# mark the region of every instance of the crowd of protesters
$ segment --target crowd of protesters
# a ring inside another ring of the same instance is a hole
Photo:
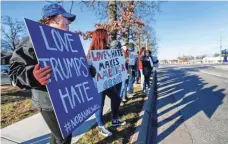
[[[143,92],[148,93],[148,91],[150,87],[150,79],[153,72],[153,67],[158,65],[158,59],[154,60],[154,57],[152,56],[152,52],[144,47],[140,48],[140,49],[135,57],[133,56],[131,57],[131,53],[135,53],[134,44],[132,43],[129,44],[124,44],[124,46],[122,48],[124,54],[127,70],[128,68],[128,74],[129,76],[127,80],[123,82],[122,83],[121,96],[123,100],[121,101],[125,102],[128,100],[127,99],[131,98],[134,96],[133,87],[134,89],[133,84],[140,84],[143,91]],[[130,58],[132,58],[134,59],[129,61]],[[128,92],[127,90],[128,87]]]
[[[125,102],[129,99],[134,96],[134,83],[138,84],[141,83],[142,90],[146,93],[150,86],[150,78],[153,68],[154,63],[153,58],[150,51],[143,47],[137,53],[135,50],[135,45],[132,43],[124,43],[121,48],[120,42],[114,41],[109,45],[109,37],[108,32],[104,29],[96,29],[92,36],[92,41],[89,48],[89,51],[94,50],[105,50],[113,48],[117,48],[122,49],[127,70],[128,70],[128,79],[100,93],[100,109],[95,113],[96,119],[99,129],[99,133],[107,137],[113,134],[105,127],[103,119],[103,111],[105,96],[107,96],[111,99],[112,121],[112,126],[121,126],[127,123],[124,121],[120,121],[119,116],[119,109],[121,101]],[[32,97],[33,103],[40,111],[44,119],[51,131],[51,137],[50,144],[67,144],[71,143],[72,134],[65,138],[62,137],[58,124],[46,87],[48,83],[50,78],[50,74],[52,70],[49,66],[41,68],[39,64],[35,55],[33,46],[29,37],[26,38],[14,52],[10,61],[11,65],[9,75],[12,80],[18,87],[32,90]],[[45,6],[42,10],[42,18],[39,22],[55,28],[61,29],[65,31],[69,31],[69,25],[74,21],[76,16],[65,11],[60,5],[56,4],[50,4]],[[96,76],[96,69],[90,64],[89,70],[92,77]],[[87,57],[89,65],[90,63],[90,58],[89,53]]]

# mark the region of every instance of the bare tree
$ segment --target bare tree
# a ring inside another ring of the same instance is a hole
[[[142,47],[147,47],[147,49],[151,50],[154,56],[155,54],[156,56],[158,49],[158,41],[157,39],[155,30],[150,26],[148,25],[144,25],[146,26],[142,26],[138,31],[136,39],[136,44],[138,49],[140,49]]]
[[[135,1],[136,6],[135,11],[136,15],[145,21],[149,23],[149,22],[154,21],[153,15],[154,16],[156,12],[160,12],[160,10],[161,4],[165,1]]]
[[[218,53],[216,53],[212,56],[217,57],[221,55]]]
[[[152,19],[153,21],[153,16],[159,9],[161,3],[160,1],[156,2],[152,1],[116,1],[110,0],[105,2],[103,1],[99,1],[92,0],[88,1],[82,1],[83,4],[87,6],[90,10],[94,11],[97,15],[99,15],[101,19],[108,19],[108,22],[107,22],[103,24],[96,24],[95,26],[107,28],[110,33],[111,37],[111,40],[120,39],[121,39],[126,42],[129,42],[130,40],[137,41],[138,38],[139,47],[141,47],[142,41],[141,37],[147,37],[146,40],[148,41],[149,45],[154,52],[156,53],[158,48],[156,36],[154,31],[146,30],[144,31],[148,31],[145,36],[144,34],[146,33],[141,33],[140,30],[145,26],[149,24],[145,24],[144,19],[150,23]],[[78,33],[82,35],[84,39],[91,38],[92,31],[89,31],[85,34],[79,31]]]
[[[115,0],[113,1],[109,1],[109,8],[108,6],[109,14],[109,22],[117,21],[117,3]],[[117,39],[117,30],[112,30],[110,33],[111,42],[112,41]]]
[[[7,49],[11,49],[12,51],[16,49],[17,45],[19,45],[20,41],[25,34],[25,27],[24,23],[20,21],[14,20],[9,16],[3,16],[1,17],[2,23],[1,31],[2,33],[2,41],[1,43],[3,48]]]
[[[51,1],[47,0],[46,1],[47,3],[54,4],[58,4],[62,6],[64,5],[63,2],[64,4],[64,0]],[[71,3],[71,5],[69,11],[71,14],[73,7],[75,1],[72,0]]]
[[[88,10],[95,12],[96,15],[100,21],[105,19],[108,18],[108,11],[109,5],[109,1],[102,1],[88,0],[90,1],[81,0],[80,4],[81,6],[81,11],[85,10],[84,9],[84,6],[87,7]],[[109,0],[111,1],[113,0]]]

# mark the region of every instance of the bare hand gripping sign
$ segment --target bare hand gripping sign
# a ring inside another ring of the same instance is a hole
[[[125,63],[123,55],[122,50],[118,49],[112,49],[108,50],[91,50],[90,53],[90,58],[92,62],[92,64],[96,69],[97,73],[95,77],[96,85],[97,83],[97,88],[99,93],[127,79],[127,71],[125,67]]]
[[[47,87],[52,103],[58,122],[63,137],[65,137],[72,133],[74,130],[99,109],[99,96],[96,88],[95,88],[93,80],[89,73],[87,61],[78,35],[74,33],[68,32],[51,27],[26,19],[25,20],[26,24],[39,62],[42,67],[47,66],[51,66],[52,70],[51,79]]]

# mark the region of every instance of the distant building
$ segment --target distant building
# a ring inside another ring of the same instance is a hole
[[[220,63],[220,57],[206,57],[204,58],[203,59],[203,63],[208,63],[213,64]]]
[[[178,60],[174,60],[176,59],[172,60],[160,60],[159,63],[162,64],[178,64]]]
[[[160,60],[160,62],[158,63],[163,64],[168,64],[168,61],[166,60]]]
[[[183,58],[178,58],[177,63],[180,64],[189,64],[190,62],[190,60],[186,58],[185,59]]]

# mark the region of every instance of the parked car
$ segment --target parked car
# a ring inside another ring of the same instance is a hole
[[[10,66],[11,65],[1,65],[1,74],[5,73],[8,74]]]
[[[16,86],[14,82],[12,81],[11,80],[8,75],[9,70],[10,66],[11,65],[1,65],[1,85],[10,84],[13,86]]]

